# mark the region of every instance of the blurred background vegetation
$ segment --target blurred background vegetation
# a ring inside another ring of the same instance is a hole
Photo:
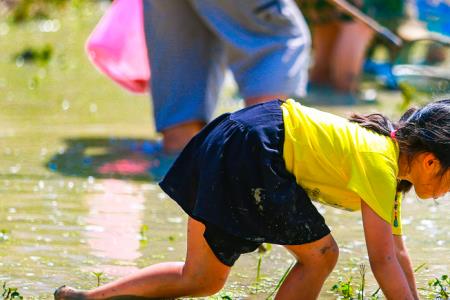
[[[60,10],[65,8],[69,5],[77,7],[81,6],[83,3],[94,0],[4,0],[0,2],[0,12],[5,16],[9,17],[12,21],[16,23],[25,22],[30,20],[41,19],[49,19],[55,12],[55,10]]]

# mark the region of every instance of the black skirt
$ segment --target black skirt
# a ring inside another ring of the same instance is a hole
[[[189,142],[160,184],[161,188],[191,217],[205,224],[206,228],[205,236],[213,251],[214,246],[208,237],[208,227],[213,232],[221,232],[233,239],[241,239],[257,245],[264,242],[286,245],[296,245],[315,241],[327,235],[330,231],[325,222],[303,189],[297,184],[294,176],[286,170],[283,156],[284,126],[281,108],[282,100],[276,100],[243,109],[234,113],[221,115],[209,124]],[[253,249],[241,250],[242,254]]]

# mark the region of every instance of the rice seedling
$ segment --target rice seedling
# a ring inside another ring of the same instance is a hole
[[[448,275],[442,275],[441,277],[437,277],[428,281],[428,293],[427,298],[430,299],[440,300],[443,299],[449,299],[450,289],[450,279]]]
[[[344,281],[341,277],[338,281],[338,283],[334,284],[331,290],[343,297],[343,299],[349,300],[354,299],[354,294],[352,284],[352,277],[351,277]]]
[[[271,251],[273,245],[265,243],[258,247],[258,252],[257,271],[255,285],[255,292],[259,291],[258,290],[259,284],[261,280],[261,271],[262,259],[265,254]]]
[[[96,277],[97,281],[97,287],[100,286],[101,282],[101,277],[102,277],[104,273],[102,272],[92,272],[92,274]]]
[[[141,226],[139,232],[139,240],[141,244],[147,244],[148,240],[148,238],[147,233],[149,229],[147,225],[146,226],[145,224]]]
[[[338,295],[339,299],[354,300],[366,300],[364,299],[374,300],[379,299],[378,295],[379,289],[378,289],[373,293],[369,296],[365,297],[366,289],[366,274],[367,270],[365,264],[359,264],[359,273],[360,277],[359,286],[356,290],[355,294],[355,289],[352,282],[353,278],[351,277],[344,281],[341,277],[338,281],[338,283],[334,284],[331,290],[335,292]]]
[[[7,286],[6,282],[3,282],[2,289],[2,293],[0,296],[0,300],[14,300],[23,299],[23,297],[19,292],[17,288],[9,287]]]
[[[0,229],[0,242],[9,240],[9,231],[5,229]]]
[[[294,267],[295,263],[296,262],[294,262],[290,264],[290,265],[282,276],[272,292],[269,295],[266,299],[267,300],[272,300],[273,298],[273,297],[280,287],[286,278],[293,267]]]

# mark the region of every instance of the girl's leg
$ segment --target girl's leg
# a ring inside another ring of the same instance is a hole
[[[296,257],[297,262],[286,278],[277,294],[276,299],[307,299],[317,299],[324,281],[333,269],[337,261],[339,252],[338,247],[331,234],[317,241],[302,245],[287,245],[284,247]]]
[[[69,289],[66,296],[63,288],[61,292],[61,296],[55,295],[55,299],[107,299],[120,298],[126,296],[144,297],[151,298],[172,298],[184,296],[202,296],[211,295],[219,291],[223,286],[230,271],[230,267],[225,265],[218,260],[208,245],[203,236],[205,228],[203,224],[189,217],[188,226],[187,249],[186,263],[172,262],[156,264],[143,269],[133,274],[92,290],[83,292],[70,292]]]

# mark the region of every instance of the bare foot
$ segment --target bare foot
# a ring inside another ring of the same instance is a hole
[[[54,299],[57,300],[83,300],[87,299],[84,295],[84,293],[73,288],[64,285],[55,290],[54,295]]]

